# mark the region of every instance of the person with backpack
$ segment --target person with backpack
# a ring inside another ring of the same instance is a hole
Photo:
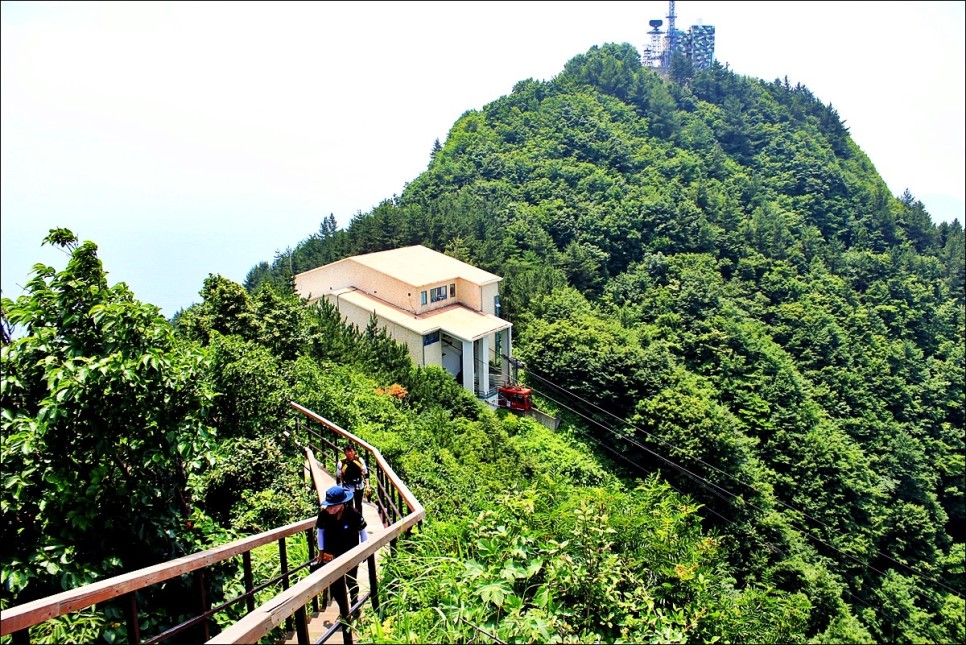
[[[340,556],[368,539],[366,519],[350,503],[353,497],[353,491],[340,485],[336,485],[328,489],[316,520],[317,542],[319,552],[315,565],[321,566]],[[357,577],[358,566],[348,570],[345,577],[351,602],[350,606],[355,604],[359,588]],[[339,607],[344,615],[348,615],[348,607]]]
[[[343,448],[344,458],[339,460],[336,467],[336,483],[353,492],[353,503],[355,510],[362,514],[362,504],[364,493],[368,486],[368,469],[362,457],[357,455],[354,445],[350,443]]]

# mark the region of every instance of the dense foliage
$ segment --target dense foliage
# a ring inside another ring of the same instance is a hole
[[[285,282],[295,272],[350,255],[418,242],[500,274],[504,316],[515,324],[516,353],[527,362],[529,383],[577,427],[612,445],[640,468],[655,471],[700,500],[738,579],[805,593],[813,603],[804,633],[811,637],[846,629],[881,641],[955,641],[963,636],[964,557],[964,236],[961,222],[934,224],[922,204],[907,192],[894,198],[833,108],[787,78],[769,82],[743,77],[719,66],[700,72],[678,65],[668,80],[643,67],[630,45],[604,45],[573,58],[552,81],[520,81],[510,94],[459,118],[444,143],[433,147],[428,168],[398,195],[337,231],[332,217],[283,257],[252,269],[245,286]]]
[[[110,288],[92,242],[79,243],[69,230],[53,230],[44,242],[69,250],[70,258],[64,271],[37,264],[25,295],[15,302],[3,299],[4,320],[26,332],[3,347],[2,406],[4,484],[0,498],[3,542],[2,572],[5,608],[15,599],[23,602],[201,548],[205,541],[190,528],[203,519],[192,504],[189,479],[206,465],[213,447],[211,429],[206,420],[214,392],[202,375],[205,358],[198,348],[181,342],[155,306],[137,302],[123,282]]]
[[[2,347],[2,607],[305,517],[313,511],[297,456],[281,437],[293,398],[377,445],[429,510],[429,519],[385,567],[389,592],[382,616],[369,618],[366,637],[389,642],[547,641],[962,642],[964,635],[964,317],[964,234],[959,222],[936,224],[912,195],[892,197],[837,115],[802,86],[744,78],[720,67],[700,72],[676,65],[669,80],[641,67],[633,46],[605,45],[573,58],[555,80],[518,82],[512,93],[458,119],[444,143],[433,146],[428,169],[394,197],[339,230],[332,215],[291,251],[253,268],[243,286],[212,274],[201,287],[202,302],[167,322],[120,284],[109,287],[94,246],[58,229],[46,240],[71,252],[65,271],[38,265],[25,297],[2,302],[4,320],[21,329]],[[347,327],[329,304],[307,307],[291,293],[291,274],[351,255],[419,242],[502,275],[503,315],[511,319],[523,377],[565,422],[557,434],[522,418],[489,413],[440,368],[414,369],[405,351],[375,326]],[[111,611],[71,617],[70,633],[111,640],[124,634]],[[182,612],[175,586],[144,609],[158,625]],[[64,619],[33,639],[63,641]],[[237,584],[237,572],[226,569],[214,583],[227,589]]]

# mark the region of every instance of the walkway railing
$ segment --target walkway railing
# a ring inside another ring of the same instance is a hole
[[[378,591],[374,555],[382,547],[395,545],[396,541],[424,518],[425,510],[375,448],[352,434],[298,404],[291,406],[319,429],[309,426],[305,429],[315,441],[336,450],[339,440],[353,442],[359,451],[367,453],[377,480],[377,503],[387,528],[383,532],[294,583],[295,574],[307,569],[314,558],[314,517],[210,549],[3,610],[0,620],[0,636],[11,635],[14,643],[29,643],[29,628],[51,619],[107,602],[121,602],[127,617],[128,640],[132,643],[157,643],[190,629],[197,630],[198,640],[222,643],[254,642],[284,622],[294,625],[299,643],[309,642],[305,607],[333,585],[336,597],[344,597],[344,574],[364,561],[369,561],[370,591],[357,605],[342,612],[348,622],[365,600],[369,598],[378,612]],[[138,611],[138,592],[189,573],[195,574],[199,609],[197,615],[146,640],[141,639]],[[205,572],[208,568],[241,556],[245,593],[212,607],[206,591]],[[251,556],[254,549],[277,542],[279,574],[255,584]],[[213,615],[245,602],[248,613],[243,618],[212,638]],[[308,560],[290,566],[287,560],[287,539],[303,533],[307,544]],[[256,593],[280,582],[283,592],[256,608]],[[351,630],[343,629],[343,641],[351,644]],[[338,625],[319,640],[324,641]],[[312,475],[319,489],[318,475]],[[306,449],[311,456],[312,443]]]

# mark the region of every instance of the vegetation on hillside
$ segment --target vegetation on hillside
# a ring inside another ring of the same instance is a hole
[[[551,81],[521,80],[510,94],[458,119],[444,144],[433,147],[428,168],[397,195],[338,231],[331,216],[287,256],[252,268],[245,286],[289,281],[291,274],[349,255],[420,243],[500,274],[503,314],[515,324],[516,353],[527,363],[529,383],[581,429],[617,447],[625,458],[697,497],[738,579],[805,594],[813,602],[805,633],[816,638],[844,620],[863,626],[876,641],[956,641],[963,635],[964,557],[964,237],[961,222],[935,224],[913,195],[892,196],[865,154],[854,144],[832,105],[821,102],[802,84],[745,78],[719,66],[699,73],[679,63],[668,80],[643,67],[631,45],[604,45],[576,57]]]
[[[489,412],[440,368],[414,369],[402,348],[372,326],[363,331],[343,325],[331,305],[309,306],[267,287],[252,298],[238,285],[215,275],[205,281],[202,303],[180,315],[177,331],[157,315],[157,308],[134,300],[123,283],[109,288],[93,243],[78,244],[72,233],[60,229],[46,239],[72,252],[65,271],[40,266],[24,297],[2,301],[6,320],[24,331],[3,349],[3,460],[7,470],[0,517],[5,537],[1,561],[4,608],[312,515],[313,509],[303,477],[299,451],[283,443],[287,400],[295,399],[377,444],[429,511],[429,518],[392,561],[386,580],[388,610],[365,627],[377,640],[469,640],[479,628],[509,640],[659,640],[697,638],[797,640],[808,610],[806,597],[734,581],[716,537],[702,529],[698,506],[654,477],[628,484],[616,476],[614,466],[565,435],[554,434],[532,421]],[[123,617],[110,606],[48,622],[30,634],[36,642],[125,638]],[[190,593],[176,581],[138,601],[144,633],[169,627],[191,614]],[[208,583],[227,593],[241,585],[238,568],[225,563]],[[283,326],[301,343],[287,353],[273,332]],[[385,394],[390,383],[403,384],[404,398]],[[216,617],[222,626],[239,617],[238,609]]]
[[[71,252],[66,269],[38,266],[25,296],[2,302],[4,320],[24,331],[2,347],[2,608],[312,514],[296,451],[282,447],[288,400],[297,400],[377,445],[430,512],[428,520],[387,565],[384,613],[368,617],[367,638],[389,642],[535,641],[960,642],[964,639],[964,380],[964,235],[959,221],[936,226],[911,194],[892,197],[837,115],[802,86],[744,78],[718,66],[701,73],[676,64],[669,80],[641,67],[633,46],[605,45],[573,58],[555,80],[518,82],[512,93],[461,117],[406,190],[338,230],[331,215],[287,256],[254,266],[243,286],[213,275],[202,285],[202,302],[167,322],[120,284],[109,287],[94,246],[58,229],[45,240]],[[351,255],[418,242],[502,275],[503,314],[514,323],[515,352],[526,361],[523,376],[565,422],[560,432],[484,409],[440,369],[414,369],[405,351],[375,327],[346,328],[331,305],[307,307],[291,293],[291,274]],[[34,640],[62,641],[64,625],[85,637],[122,638],[120,619],[109,610],[51,622]],[[152,627],[177,619],[184,595],[175,586],[143,608]],[[395,383],[409,393],[402,399],[379,393]],[[230,588],[237,573],[226,569],[216,583]]]

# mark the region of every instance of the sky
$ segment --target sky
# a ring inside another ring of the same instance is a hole
[[[3,296],[17,298],[37,261],[63,269],[66,256],[40,243],[50,229],[64,227],[97,244],[111,285],[125,281],[139,300],[158,305],[166,317],[200,300],[198,293],[210,272],[241,283],[251,268],[315,233],[324,217],[334,215],[340,227],[395,195],[427,168],[434,140],[444,141],[458,117],[510,93],[517,80],[552,80],[570,59],[598,44],[629,42],[643,51],[651,18],[666,19],[668,2],[105,2],[2,2],[0,6],[0,255]],[[716,26],[715,58],[740,75],[805,84],[822,103],[831,103],[895,196],[908,189],[938,221],[964,220],[966,22],[963,2],[687,2],[677,2],[677,28],[700,24]]]

